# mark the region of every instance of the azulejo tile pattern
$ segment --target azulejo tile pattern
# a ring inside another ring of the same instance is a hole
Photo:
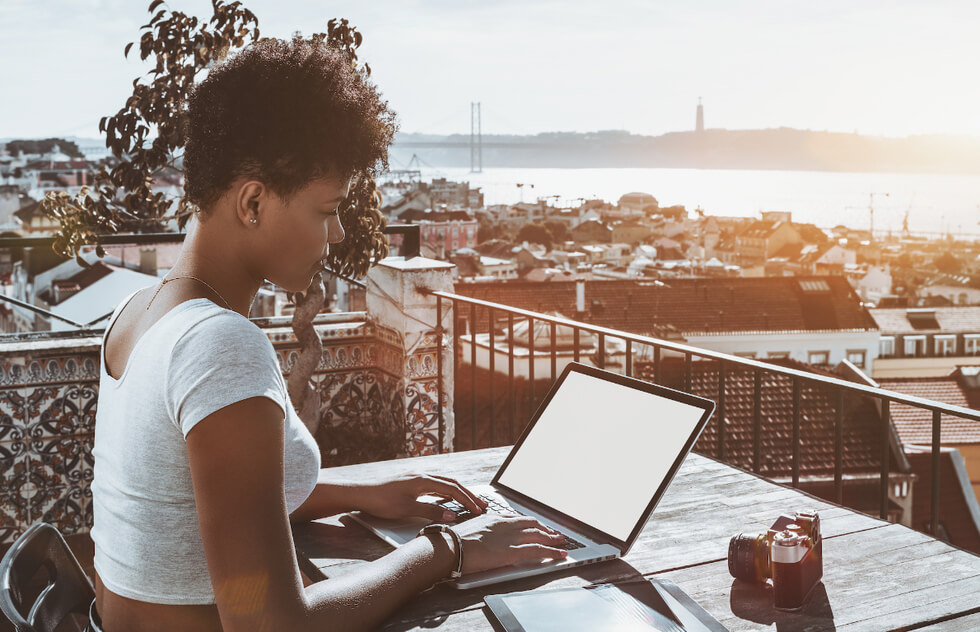
[[[99,381],[99,368],[97,352],[74,356],[64,356],[35,359],[23,356],[5,357],[0,360],[0,388],[13,387],[69,381]]]
[[[377,370],[370,369],[343,373],[327,373],[318,375],[317,388],[321,404],[320,426],[316,438],[321,448],[322,466],[329,466],[376,460],[395,458],[405,453],[404,434],[404,410],[403,397],[397,380]]]
[[[92,449],[98,394],[99,366],[98,348],[91,345],[43,358],[29,352],[0,352],[0,544],[10,543],[37,519],[52,523],[66,535],[90,530],[93,522],[91,492],[94,464]],[[437,360],[438,336],[428,333],[407,359],[402,333],[374,324],[362,328],[338,329],[323,337],[324,349],[314,382],[321,400],[320,442],[324,466],[335,464],[438,452]],[[281,369],[288,375],[300,352],[294,340],[274,344]],[[452,386],[444,394],[444,406]]]
[[[439,430],[437,384],[435,380],[417,380],[409,383],[405,390],[406,402],[406,438],[411,456],[417,456],[439,453]]]
[[[7,353],[0,362],[0,517],[0,543],[9,543],[31,524],[40,519],[50,522],[67,535],[87,530],[92,524],[90,490],[94,464],[91,453],[99,375],[97,350],[75,354],[38,358],[26,353]]]

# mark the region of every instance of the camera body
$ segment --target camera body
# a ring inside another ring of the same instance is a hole
[[[753,535],[740,534],[732,538],[729,545],[728,562],[730,574],[737,579],[760,584],[772,579],[774,602],[776,610],[794,611],[802,608],[813,589],[822,578],[822,541],[819,516],[815,511],[804,511],[789,515],[780,515],[765,533]]]

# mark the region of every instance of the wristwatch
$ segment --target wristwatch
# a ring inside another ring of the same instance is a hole
[[[447,581],[454,581],[458,579],[462,576],[463,556],[463,549],[461,537],[455,531],[445,524],[440,524],[436,523],[425,526],[419,531],[418,536],[425,536],[435,534],[448,533],[453,541],[456,551],[456,568],[451,572]]]

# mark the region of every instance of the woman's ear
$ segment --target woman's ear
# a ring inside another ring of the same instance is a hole
[[[262,218],[261,217],[262,202],[268,194],[268,191],[263,183],[255,180],[247,180],[239,187],[235,202],[235,209],[236,215],[240,223],[246,227],[253,227],[258,225]]]

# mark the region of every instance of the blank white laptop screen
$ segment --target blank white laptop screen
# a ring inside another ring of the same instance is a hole
[[[567,376],[498,480],[501,484],[594,527],[620,540],[626,541],[704,413],[701,408],[572,371]]]

